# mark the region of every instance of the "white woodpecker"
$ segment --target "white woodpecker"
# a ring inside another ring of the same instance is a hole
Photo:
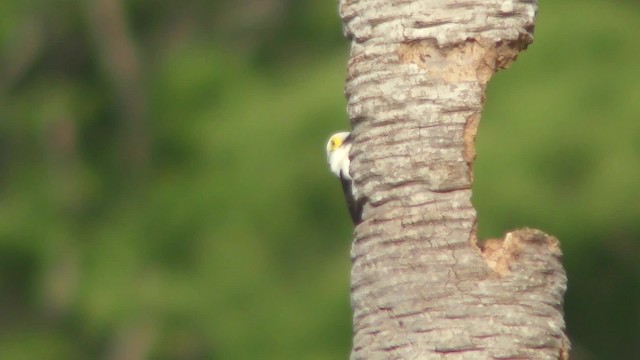
[[[362,203],[354,199],[352,179],[349,168],[350,164],[349,154],[352,144],[352,138],[349,132],[340,132],[332,135],[329,140],[326,147],[327,155],[327,160],[331,171],[341,182],[344,194],[352,221],[356,225],[361,222],[362,210]]]

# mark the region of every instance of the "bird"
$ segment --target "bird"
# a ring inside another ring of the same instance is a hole
[[[340,180],[347,205],[353,224],[358,225],[362,220],[362,216],[363,202],[355,199],[353,191],[353,180],[350,171],[350,161],[349,154],[353,141],[353,139],[350,132],[339,132],[332,135],[326,145],[327,159],[331,172]]]

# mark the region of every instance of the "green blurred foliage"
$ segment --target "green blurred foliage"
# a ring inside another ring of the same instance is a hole
[[[188,1],[180,4],[163,1],[86,1],[4,0],[0,6],[0,359],[148,358],[153,359],[339,359],[348,357],[351,333],[349,299],[349,255],[351,228],[339,186],[326,169],[323,143],[331,132],[348,128],[343,90],[348,44],[343,38],[335,2],[311,0]],[[540,4],[535,43],[512,66],[492,79],[479,132],[474,192],[481,237],[498,237],[508,230],[523,226],[540,228],[561,238],[569,280],[565,311],[576,359],[628,359],[640,357],[640,238],[640,124],[640,47],[640,7],[633,1],[567,0]]]

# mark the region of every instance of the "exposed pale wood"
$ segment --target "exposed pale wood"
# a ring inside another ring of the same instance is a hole
[[[557,240],[538,231],[526,229],[507,234],[505,241],[490,241],[483,252],[477,247],[475,233],[476,213],[471,204],[472,163],[475,156],[474,143],[487,83],[496,70],[508,66],[531,41],[536,8],[535,1],[342,0],[340,11],[351,46],[346,89],[349,116],[354,127],[355,143],[351,151],[351,170],[357,197],[366,199],[362,223],[356,228],[352,256],[352,304],[354,311],[354,341],[351,359],[555,359],[567,357],[569,342],[565,334],[562,308],[566,277],[560,261],[561,254]]]

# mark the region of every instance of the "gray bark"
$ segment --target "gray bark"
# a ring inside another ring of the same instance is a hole
[[[353,125],[355,142],[351,151],[351,167],[356,197],[366,199],[362,223],[356,227],[352,255],[352,305],[354,312],[354,336],[351,359],[563,359],[568,357],[569,342],[565,334],[562,307],[566,283],[558,240],[537,230],[525,229],[511,232],[502,240],[489,241],[481,250],[476,244],[476,213],[471,204],[472,164],[475,156],[474,143],[487,83],[496,71],[509,65],[532,40],[536,6],[535,1],[515,0],[485,0],[467,1],[445,0],[341,0],[340,11],[351,46],[346,89],[349,116]]]

